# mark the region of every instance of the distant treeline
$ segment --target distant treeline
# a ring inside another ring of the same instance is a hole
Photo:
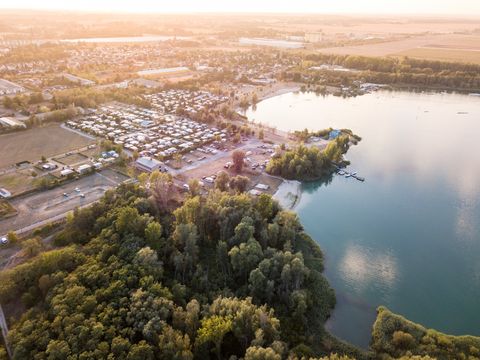
[[[50,43],[46,43],[41,45],[34,45],[36,44],[21,46],[14,48],[5,55],[0,57],[0,64],[15,63],[31,62],[48,61],[52,61],[62,59],[67,57],[66,47],[62,45]]]
[[[310,70],[311,66],[300,66],[288,72],[284,73],[284,77],[290,80],[302,81],[313,84],[349,85],[352,81],[357,80],[368,82],[404,86],[438,88],[475,91],[480,90],[480,65],[472,64],[424,60],[408,58],[349,56],[344,55],[308,54],[304,59],[306,64],[326,64],[342,66],[349,69],[358,70],[350,72],[335,72],[327,70]]]

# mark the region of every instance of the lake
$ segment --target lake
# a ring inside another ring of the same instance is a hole
[[[320,245],[326,257],[325,274],[336,291],[338,303],[326,326],[333,334],[358,346],[368,347],[376,306],[383,305],[411,320],[447,333],[480,335],[480,153],[480,97],[455,94],[392,92],[384,90],[354,98],[324,97],[309,93],[290,93],[267,99],[246,112],[249,119],[274,125],[283,130],[302,129],[349,128],[364,139],[358,145],[351,147],[345,158],[351,161],[350,169],[366,179],[364,183],[337,175],[327,184],[318,182],[302,184],[302,197],[296,208],[305,229]]]

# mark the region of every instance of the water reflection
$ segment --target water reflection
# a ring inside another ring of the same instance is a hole
[[[415,321],[448,333],[480,335],[478,304],[480,294],[480,158],[477,154],[480,126],[480,99],[459,94],[432,94],[383,91],[354,98],[318,97],[310,93],[287,94],[259,103],[255,112],[249,110],[246,115],[260,122],[271,123],[283,130],[299,129],[350,128],[364,139],[358,145],[351,148],[347,155],[352,164],[349,169],[366,178],[364,183],[338,176],[302,185],[302,196],[296,209],[305,228],[324,250],[326,258],[326,276],[336,291],[338,303],[328,327],[335,335],[361,346],[367,347],[376,305],[385,305]]]
[[[392,254],[384,252],[356,244],[348,244],[340,261],[338,270],[341,275],[351,290],[359,294],[365,291],[366,288],[374,286],[381,290],[385,294],[390,294],[389,290],[393,288],[397,279],[398,273],[396,260]]]

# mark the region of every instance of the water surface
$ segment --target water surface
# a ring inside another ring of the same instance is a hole
[[[480,155],[478,149],[480,141],[480,98],[466,95],[413,93],[382,91],[354,98],[323,97],[310,93],[291,93],[268,99],[258,104],[256,110],[247,111],[248,118],[274,125],[283,130],[300,129],[349,128],[364,138],[359,145],[351,148],[347,155],[352,164],[349,168],[367,179],[364,183],[336,175],[329,184],[313,183],[303,184],[303,194],[296,209],[306,230],[320,245],[326,255],[326,275],[336,291],[338,304],[327,327],[336,335],[359,346],[368,346],[376,306],[384,305],[414,321],[447,333],[480,335]]]

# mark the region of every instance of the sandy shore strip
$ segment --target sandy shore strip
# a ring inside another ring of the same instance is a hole
[[[260,94],[259,95],[259,102],[273,97],[293,92],[297,92],[300,91],[301,87],[300,85],[292,83],[277,83],[272,86],[273,87],[267,88]]]
[[[299,204],[301,197],[302,193],[301,188],[301,182],[294,180],[284,180],[277,190],[273,196],[274,200],[275,198],[283,208],[292,210]]]

